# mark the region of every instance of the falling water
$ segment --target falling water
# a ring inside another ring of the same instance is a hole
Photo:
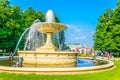
[[[61,50],[60,40],[59,33],[56,34],[57,38],[57,39],[59,50]]]
[[[15,49],[13,55],[15,54],[18,47],[23,37],[30,28],[31,27],[28,28],[23,32],[18,41]]]
[[[28,28],[24,31],[19,39],[18,43],[17,43],[13,56],[15,54],[17,49],[19,45],[21,40],[26,33],[27,31],[28,33],[28,35],[25,42],[24,49],[25,50],[35,50],[35,48],[40,47],[43,45],[44,45],[45,41],[44,38],[45,40],[44,34],[43,34],[39,32],[38,33],[36,29],[37,27],[38,26],[34,24],[36,23],[40,23],[40,20],[38,19],[36,20],[35,20],[33,24],[32,23],[31,27]],[[55,20],[54,19],[54,15],[52,10],[48,10],[46,14],[46,15],[45,19],[46,17],[46,22],[54,22]],[[60,40],[59,33],[56,34],[52,36],[54,37],[52,38],[57,38],[57,42],[59,47],[59,50],[61,50],[60,42],[59,38]],[[28,31],[29,29],[29,33]],[[52,39],[54,40],[56,39]]]
[[[37,23],[41,23],[40,20],[36,19],[38,20],[35,20],[33,24],[31,25],[27,38],[25,43],[24,50],[35,50],[35,48],[40,47],[44,44],[44,34],[41,33],[36,30],[38,26],[34,24]]]
[[[15,55],[16,51],[17,50],[20,43],[25,34],[29,31],[25,44],[24,49],[25,51],[26,49],[27,48],[30,50],[33,50],[37,47],[42,46],[40,45],[44,44],[44,34],[39,33],[36,31],[36,27],[38,26],[34,26],[34,23],[37,23],[41,21],[38,19],[34,21],[33,25],[25,30],[20,37],[15,48],[13,55]],[[27,46],[28,46],[29,47],[27,47]]]

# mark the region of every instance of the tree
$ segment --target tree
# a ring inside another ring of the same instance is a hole
[[[108,10],[99,18],[95,34],[94,35],[94,48],[97,50],[101,50],[110,52],[115,53],[119,53],[119,57],[120,55],[119,51],[120,53],[120,0],[119,0],[117,6],[117,8],[113,10],[110,9]]]
[[[0,0],[0,49],[4,50],[9,53],[9,52],[13,52],[17,43],[17,42],[23,31],[29,27],[33,24],[34,20],[39,19],[40,19],[41,22],[45,21],[45,14],[42,14],[44,13],[38,11],[38,12],[36,11],[32,8],[31,7],[24,11],[21,10],[19,6],[12,6],[10,5],[8,0]],[[64,32],[62,31],[58,34],[60,35],[60,40],[59,40],[63,45],[64,41]],[[25,38],[24,38],[19,46],[19,48],[23,48],[25,40]],[[55,22],[60,22],[57,16],[55,14]],[[57,45],[56,46],[59,44],[57,42]],[[57,41],[57,39],[55,40]]]
[[[112,23],[110,23],[111,35],[112,33],[111,39],[112,43],[111,43],[110,47],[112,51],[112,52],[117,53],[119,53],[119,57],[120,55],[119,51],[120,53],[120,0],[119,0],[117,6],[118,7],[114,10],[112,18],[110,22]]]
[[[109,28],[109,24],[107,23],[109,23],[112,16],[112,12],[114,12],[110,9],[107,9],[109,10],[105,10],[107,11],[101,16],[100,17],[98,20],[98,25],[97,23],[96,31],[94,35],[94,46],[95,50],[103,50],[104,51],[109,49],[107,49],[109,45],[106,45],[110,43],[107,41],[109,39],[107,35],[109,34],[106,34],[110,32]],[[110,34],[110,36],[111,36],[111,35]]]
[[[8,48],[8,44],[9,45],[7,40],[8,36],[10,33],[7,27],[6,28],[6,23],[8,19],[8,17],[7,19],[8,15],[7,11],[9,11],[10,7],[8,0],[0,0],[0,49],[4,50]]]

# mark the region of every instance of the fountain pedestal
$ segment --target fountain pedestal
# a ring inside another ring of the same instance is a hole
[[[36,51],[40,51],[44,52],[49,51],[56,51],[58,49],[53,45],[52,40],[52,33],[46,33],[47,37],[47,40],[44,46],[40,47],[41,48],[36,48]]]

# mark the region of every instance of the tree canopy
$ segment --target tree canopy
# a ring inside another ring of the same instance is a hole
[[[106,51],[114,53],[119,53],[120,51],[120,0],[119,0],[117,6],[114,10],[110,9],[106,10],[103,14],[103,15],[100,16],[98,20],[98,22],[94,36],[94,48],[95,50],[99,50]]]
[[[20,8],[20,6],[11,6],[9,0],[0,0],[0,49],[4,50],[6,52],[13,52],[17,43],[18,40],[23,31],[27,28],[31,26],[34,21],[34,20],[38,19],[42,22],[45,21],[45,14],[41,13],[43,12],[37,11],[36,11],[32,8],[31,7],[26,10],[22,11]],[[59,33],[61,38],[60,38],[63,42],[64,44],[64,31],[63,31]],[[55,15],[55,22],[60,22],[56,14]],[[25,45],[21,44],[20,47],[22,47]],[[24,44],[24,41],[23,42]]]

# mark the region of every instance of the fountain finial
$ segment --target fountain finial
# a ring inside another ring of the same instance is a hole
[[[54,22],[54,15],[52,10],[48,10],[46,14],[46,22]]]

